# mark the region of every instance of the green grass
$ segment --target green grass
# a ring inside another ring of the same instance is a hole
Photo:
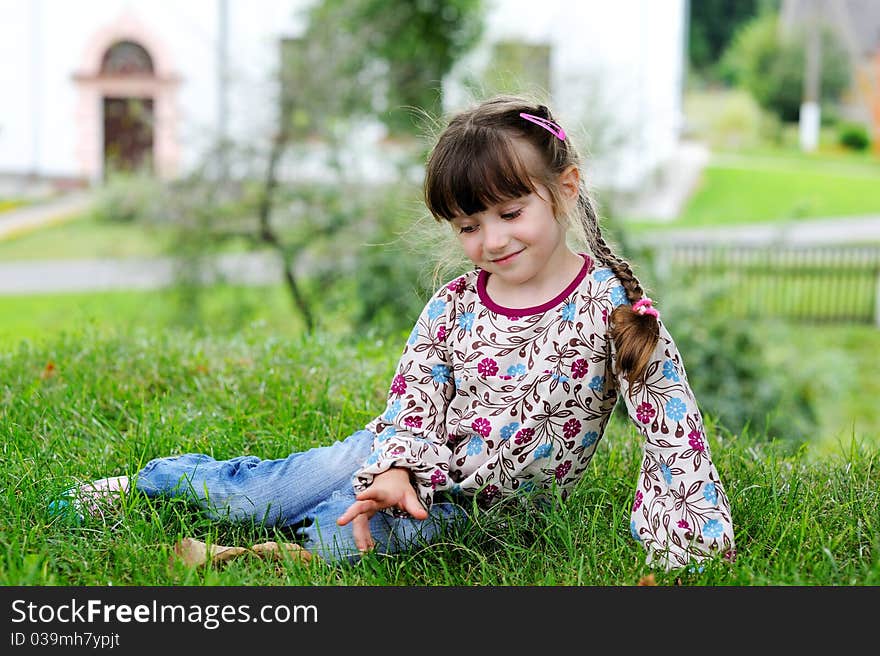
[[[281,286],[257,287],[236,287],[219,285],[204,289],[198,296],[188,295],[184,290],[173,288],[166,289],[0,296],[0,348],[16,348],[21,341],[39,343],[54,339],[64,333],[92,329],[98,332],[116,332],[140,327],[156,331],[177,327],[206,327],[210,330],[230,332],[248,324],[257,323],[282,333],[293,333],[301,330],[302,325],[293,309],[292,302],[285,288]]]
[[[700,226],[775,222],[802,219],[880,214],[880,167],[839,169],[837,165],[819,166],[814,162],[774,161],[768,158],[742,158],[739,162],[715,163],[705,169],[701,183],[687,204],[681,216],[675,223],[679,226]]]
[[[145,226],[137,223],[113,223],[102,221],[87,213],[53,225],[0,240],[0,261],[59,259],[143,257],[162,255],[167,249],[174,233],[167,228]]]
[[[252,326],[231,337],[175,331],[72,332],[37,344],[26,341],[0,355],[0,443],[4,444],[0,488],[5,507],[0,526],[0,585],[634,585],[648,572],[641,547],[628,535],[629,511],[642,453],[638,434],[630,424],[613,421],[585,477],[565,503],[543,515],[516,508],[484,516],[457,540],[438,543],[414,553],[387,558],[372,555],[352,566],[239,558],[222,567],[189,569],[169,560],[173,544],[185,535],[217,544],[248,545],[270,539],[290,540],[292,536],[273,528],[215,523],[180,503],[132,496],[107,516],[76,525],[48,517],[45,503],[71,482],[116,473],[132,473],[152,457],[188,451],[208,452],[219,458],[252,453],[269,459],[344,437],[380,412],[399,352],[397,343],[335,338],[321,332],[311,337],[273,333]],[[659,585],[880,585],[880,472],[877,449],[855,441],[818,457],[808,446],[769,444],[758,434],[731,435],[707,422],[707,437],[732,504],[739,554],[734,564],[711,563],[703,572],[654,572]]]

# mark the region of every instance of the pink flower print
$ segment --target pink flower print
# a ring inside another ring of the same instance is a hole
[[[391,392],[398,395],[403,395],[406,391],[406,382],[404,376],[399,374],[394,377],[391,387]]]
[[[422,424],[422,418],[419,416],[407,416],[404,420],[404,424],[409,427],[420,428]]]
[[[482,500],[486,503],[491,502],[495,497],[499,496],[500,491],[498,487],[493,484],[488,484],[480,493]]]
[[[480,435],[484,437],[488,437],[491,432],[491,425],[489,421],[484,418],[478,418],[473,421],[472,426],[473,430]]]
[[[584,377],[588,371],[588,362],[584,359],[579,359],[572,363],[572,378],[576,378],[575,379]]]
[[[607,309],[603,309],[602,312],[602,319],[604,324],[608,324],[608,313]]]
[[[514,442],[518,445],[529,442],[533,438],[534,434],[534,429],[530,428],[524,428],[519,430],[514,437]]]
[[[581,428],[581,423],[577,418],[572,418],[565,423],[563,427],[563,432],[565,437],[571,439],[580,432]]]
[[[437,337],[438,341],[445,341],[447,336],[447,331],[445,325],[440,325],[437,330]]]
[[[643,494],[640,490],[636,492],[634,503],[632,510],[634,512],[638,510],[642,503],[643,499]]]
[[[566,461],[559,464],[555,471],[555,475],[557,482],[561,482],[569,472],[571,468],[571,461]]]
[[[491,358],[485,358],[478,363],[477,368],[478,372],[483,376],[493,376],[497,374],[499,369],[495,360]]]
[[[652,420],[656,413],[656,411],[649,402],[644,402],[639,405],[636,411],[637,419],[644,424],[648,424]]]
[[[679,528],[684,529],[688,529],[690,528],[689,524],[686,520],[682,519],[677,522],[678,529]]]
[[[700,452],[705,451],[705,444],[702,435],[700,431],[695,429],[688,434],[689,440],[689,444],[693,450]]]
[[[397,446],[392,449],[389,452],[391,456],[395,457],[403,455],[405,451],[405,447],[401,446]]]
[[[439,469],[435,469],[431,477],[431,482],[432,488],[436,488],[439,485],[444,485],[446,482],[446,475]]]
[[[460,294],[464,292],[466,288],[466,282],[464,277],[461,277],[453,281],[446,286],[451,291]]]

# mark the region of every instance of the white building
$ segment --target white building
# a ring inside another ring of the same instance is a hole
[[[220,135],[246,140],[267,132],[276,118],[274,75],[279,65],[281,38],[298,36],[304,28],[302,12],[312,0],[83,0],[0,0],[0,38],[6,54],[0,61],[0,174],[94,184],[102,180],[109,156],[148,157],[158,174],[172,178],[195,164],[208,145]],[[504,43],[534,49],[528,68],[546,83],[552,105],[570,133],[587,130],[587,144],[597,159],[594,180],[612,189],[635,190],[675,154],[682,124],[681,105],[685,56],[686,0],[542,0],[493,0],[488,7],[486,39],[444,82],[444,99],[449,109],[466,100],[464,81],[504,69]],[[370,158],[381,157],[379,128],[355,144],[366,174],[382,170]]]

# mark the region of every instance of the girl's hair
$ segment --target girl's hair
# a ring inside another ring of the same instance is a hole
[[[595,208],[582,177],[575,207],[565,200],[559,181],[560,175],[572,165],[580,168],[580,159],[568,134],[561,139],[547,129],[521,117],[525,113],[556,123],[547,106],[516,96],[497,96],[453,116],[437,140],[428,157],[424,185],[424,199],[428,209],[437,222],[483,211],[490,205],[536,192],[536,182],[549,189],[554,215],[568,227],[578,232],[599,262],[610,268],[622,283],[631,304],[645,297],[644,291],[629,263],[614,253],[602,236]],[[614,308],[610,318],[610,334],[616,345],[618,365],[630,384],[641,378],[659,338],[659,325],[655,316],[635,312],[629,303]],[[529,170],[525,161],[517,155],[515,140],[526,141],[540,154],[543,165],[539,170]]]

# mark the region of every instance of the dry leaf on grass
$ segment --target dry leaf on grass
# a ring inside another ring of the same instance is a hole
[[[234,547],[211,544],[209,549],[207,543],[188,537],[182,539],[174,546],[172,558],[177,557],[187,566],[195,567],[207,564],[218,564],[247,553],[253,553],[259,556],[280,559],[286,555],[300,560],[307,561],[311,560],[311,553],[294,543],[279,543],[272,541],[253,545],[250,549],[243,547]]]
[[[194,567],[206,564],[210,558],[211,563],[223,562],[248,551],[245,547],[229,547],[210,544],[210,556],[208,544],[191,538],[183,538],[174,547],[174,554],[189,566]]]
[[[641,578],[638,583],[638,586],[656,586],[655,575],[652,573]]]
[[[251,550],[261,556],[267,556],[280,559],[286,556],[305,561],[311,560],[311,554],[296,543],[280,543],[273,541],[252,545]]]

